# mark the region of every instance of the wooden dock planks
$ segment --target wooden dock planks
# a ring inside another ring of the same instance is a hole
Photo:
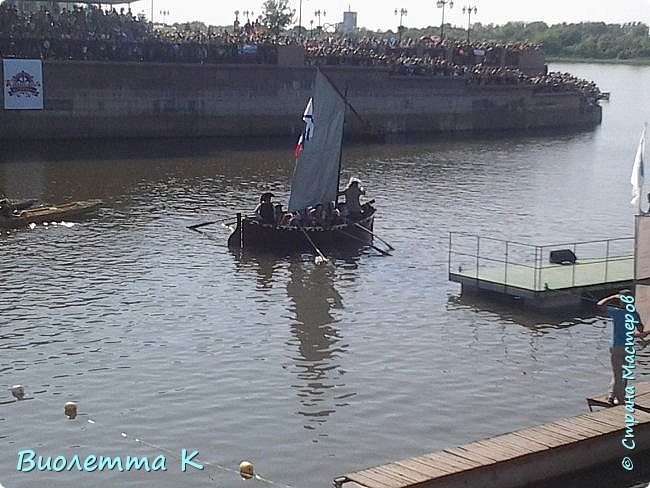
[[[650,412],[650,383],[641,382],[639,383],[632,383],[628,386],[634,386],[635,396],[634,394],[634,408],[645,412]],[[593,411],[592,407],[594,406],[608,408],[612,407],[608,400],[609,394],[603,394],[586,398],[590,411]]]
[[[425,488],[465,486],[480,486],[481,479],[490,480],[490,487],[515,486],[514,478],[522,478],[528,475],[546,477],[558,475],[565,472],[552,473],[547,467],[561,465],[552,459],[571,459],[570,465],[582,456],[584,463],[598,463],[597,455],[613,455],[610,445],[618,445],[626,426],[626,409],[623,405],[519,430],[490,438],[353,473],[337,478],[334,485],[344,488],[406,488],[410,487]],[[650,383],[635,383],[635,400],[637,408],[632,415],[638,423],[634,427],[635,431],[650,437],[650,414],[641,408],[650,408]],[[583,449],[586,443],[590,445],[591,449]],[[536,469],[536,463],[545,468]]]

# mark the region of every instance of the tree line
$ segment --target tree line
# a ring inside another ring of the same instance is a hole
[[[509,22],[504,25],[484,25],[477,23],[471,26],[470,37],[473,42],[492,41],[507,43],[524,42],[541,45],[547,57],[585,58],[589,59],[612,60],[650,59],[650,46],[649,27],[643,23],[637,22],[622,24],[607,24],[603,22],[587,22],[571,24],[563,23],[550,26],[543,22],[526,23],[522,22]],[[448,40],[467,40],[467,30],[456,27],[445,26],[445,36]],[[424,35],[419,32],[431,29],[426,29],[407,31],[411,35]],[[440,28],[433,30],[439,34]]]
[[[617,60],[650,59],[650,44],[649,29],[646,24],[639,22],[620,24],[607,24],[603,22],[562,23],[548,26],[545,22],[509,22],[503,25],[474,23],[469,33],[471,42],[492,41],[504,43],[524,42],[541,45],[547,57],[576,58],[606,60]],[[290,9],[288,0],[266,0],[263,4],[264,23],[277,32],[286,29],[295,17],[295,12]],[[404,29],[401,35],[416,39],[426,36],[442,34],[440,26],[431,26],[424,29]],[[467,40],[467,29],[447,24],[444,29],[445,39],[457,41]],[[371,35],[378,36],[395,34],[391,31],[384,33],[361,30],[360,35]],[[305,36],[314,35],[303,26],[303,32],[297,33]]]
[[[472,24],[469,34],[466,28],[445,24],[444,29],[444,38],[448,41],[467,41],[468,37],[472,43],[479,43],[483,41],[496,42],[507,44],[521,42],[540,45],[547,57],[601,60],[639,60],[650,61],[650,44],[649,29],[646,24],[639,22],[619,24],[609,24],[602,22],[565,23],[549,25],[544,22],[509,22],[503,25],[488,24],[484,25],[479,22]],[[298,37],[325,36],[332,34],[323,31],[313,32],[303,25],[300,33],[296,24],[297,18],[295,10],[290,8],[289,0],[265,0],[262,5],[261,21],[270,31],[277,34],[284,33]],[[443,34],[440,26],[431,26],[421,29],[402,28],[401,37],[415,39]],[[348,37],[362,36],[382,37],[399,36],[394,31],[376,32],[362,28],[355,34],[347,34]]]

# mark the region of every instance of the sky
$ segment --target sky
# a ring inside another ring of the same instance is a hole
[[[565,22],[569,23],[585,21],[603,21],[607,23],[619,23],[637,21],[650,25],[650,0],[610,0],[606,1],[570,0],[521,1],[507,0],[457,0],[451,10],[448,5],[445,9],[445,22],[462,27],[467,25],[468,17],[462,13],[463,6],[476,6],[477,12],[471,16],[472,22],[503,24],[509,21],[543,21],[549,24]],[[331,0],[290,0],[290,6],[296,10],[296,26],[299,9],[302,4],[302,25],[309,28],[311,19],[317,26],[318,20],[314,14],[317,10],[325,11],[325,16],[320,16],[323,24],[334,24],[342,21],[344,11],[350,10],[358,12],[358,26],[376,30],[395,30],[399,24],[399,15],[395,15],[395,10],[405,9],[407,13],[402,19],[403,26],[419,28],[430,26],[439,26],[441,22],[441,9],[436,8],[436,0],[421,1],[415,0]],[[233,2],[206,0],[138,0],[130,5],[135,14],[144,12],[149,20],[153,11],[154,22],[164,21],[168,23],[198,20],[210,25],[232,25],[235,10],[253,12],[257,17],[262,11],[263,0],[240,0]],[[240,13],[240,20],[247,18]]]

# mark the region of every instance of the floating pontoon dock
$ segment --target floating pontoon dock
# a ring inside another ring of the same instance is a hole
[[[634,272],[634,237],[537,246],[528,244],[463,233],[454,232],[449,234],[449,280],[462,284],[462,293],[485,293],[518,300],[534,308],[551,308],[577,305],[586,298],[593,301],[606,293],[631,286]]]
[[[451,488],[470,487],[515,488],[585,469],[589,469],[627,456],[634,458],[636,451],[624,448],[621,441],[631,431],[639,451],[650,443],[650,383],[637,383],[635,387],[635,410],[630,414],[623,405],[604,409],[574,417],[516,431],[495,437],[349,474],[334,479],[336,488]],[[631,415],[638,424],[626,423],[626,414]]]

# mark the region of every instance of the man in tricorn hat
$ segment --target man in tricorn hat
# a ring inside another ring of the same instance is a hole
[[[259,222],[263,224],[276,225],[275,215],[275,211],[274,206],[271,202],[271,199],[275,196],[270,192],[264,192],[260,198],[260,202],[255,209],[255,215]]]

